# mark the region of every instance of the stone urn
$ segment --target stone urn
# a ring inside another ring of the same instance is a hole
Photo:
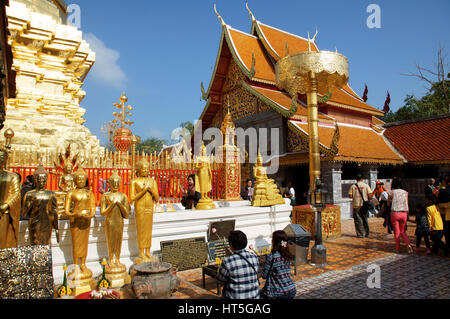
[[[164,262],[149,262],[147,263],[142,263],[134,266],[130,272],[132,277],[131,283],[133,292],[138,299],[166,299],[170,297],[172,293],[178,289],[180,284],[180,279],[176,276],[174,274],[173,268],[171,264]]]

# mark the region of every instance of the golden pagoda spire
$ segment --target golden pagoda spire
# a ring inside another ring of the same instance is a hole
[[[216,4],[214,4],[214,9],[215,13],[220,21],[221,21],[222,27],[226,26],[226,25],[223,19],[219,14],[217,11],[216,6]]]
[[[252,23],[256,22],[256,20],[253,14],[249,8],[248,5],[248,1],[246,1],[246,8],[250,15],[252,20]]]

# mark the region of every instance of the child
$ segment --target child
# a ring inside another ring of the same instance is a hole
[[[423,205],[419,204],[415,207],[416,219],[416,225],[417,223],[416,232],[416,236],[417,240],[415,249],[416,253],[421,244],[422,238],[423,236],[425,243],[427,249],[426,252],[427,256],[431,253],[430,249],[429,234],[430,234],[428,221],[427,214]]]
[[[434,196],[427,197],[427,209],[426,207],[428,223],[430,228],[431,234],[431,240],[433,241],[433,245],[431,251],[434,255],[439,253],[439,248],[443,249],[446,256],[448,256],[448,249],[442,241],[443,233],[443,222],[440,214],[435,204],[436,200]]]

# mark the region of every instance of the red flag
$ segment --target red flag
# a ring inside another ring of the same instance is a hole
[[[368,88],[366,83],[365,88],[365,90],[363,96],[363,101],[366,102],[367,102],[368,98]]]
[[[387,96],[383,110],[383,111],[386,115],[390,110],[390,104],[391,100],[389,91],[388,90]]]

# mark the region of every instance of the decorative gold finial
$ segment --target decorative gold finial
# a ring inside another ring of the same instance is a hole
[[[121,121],[121,127],[124,127],[124,125],[128,125],[129,126],[133,124],[134,124],[134,122],[127,120],[127,116],[131,117],[131,111],[133,111],[133,108],[129,105],[125,106],[125,103],[127,103],[128,99],[124,92],[122,94],[119,99],[120,103],[115,103],[113,104],[119,111],[113,113],[113,114],[115,118],[112,122],[113,124],[117,124]]]
[[[253,14],[249,8],[248,5],[248,1],[246,1],[246,8],[250,15],[252,20],[252,23],[256,21],[256,20]]]
[[[214,4],[214,10],[219,20],[221,21],[222,27],[226,26],[226,25],[223,19],[219,14],[217,11],[216,6],[216,4]]]

